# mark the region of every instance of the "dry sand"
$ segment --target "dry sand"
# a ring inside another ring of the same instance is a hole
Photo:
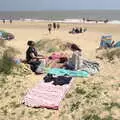
[[[52,32],[51,34],[48,33],[47,26],[48,23],[28,22],[13,22],[13,24],[4,24],[0,23],[0,29],[13,33],[15,35],[15,39],[6,43],[9,46],[15,47],[21,51],[20,57],[25,59],[25,52],[27,48],[26,44],[28,40],[33,40],[37,41],[43,39],[59,39],[63,41],[72,42],[78,44],[83,51],[83,56],[91,60],[95,60],[100,63],[100,72],[95,75],[88,78],[76,78],[74,83],[70,91],[66,96],[66,98],[62,101],[61,106],[59,111],[38,108],[38,109],[27,107],[21,104],[22,99],[28,89],[32,88],[35,84],[41,80],[44,75],[37,76],[33,74],[26,76],[8,76],[4,85],[0,89],[0,120],[120,120],[120,69],[119,71],[120,65],[120,61],[118,60],[113,63],[110,63],[104,60],[99,60],[95,58],[96,54],[95,50],[99,45],[99,41],[101,36],[105,33],[109,33],[113,36],[113,40],[120,40],[120,25],[100,24],[63,24],[62,22],[60,29]],[[80,27],[85,27],[88,29],[87,32],[80,34],[70,34],[68,33],[72,28],[77,26]]]

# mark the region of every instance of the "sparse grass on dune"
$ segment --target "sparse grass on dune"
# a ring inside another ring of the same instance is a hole
[[[120,59],[120,48],[110,48],[112,49],[100,50],[100,52],[98,52],[98,55],[96,55],[103,59],[108,59],[110,61],[114,60],[116,58]]]
[[[0,47],[5,47],[5,43],[6,41],[1,39],[0,42]]]
[[[5,73],[1,74],[0,81],[0,86],[1,90],[0,92],[1,96],[0,97],[0,102],[3,104],[0,104],[0,120],[36,120],[53,120],[58,118],[60,120],[119,120],[120,116],[119,114],[120,110],[119,95],[118,95],[120,91],[120,83],[117,82],[118,78],[118,76],[107,75],[103,75],[100,73],[94,76],[92,76],[88,78],[73,78],[74,80],[73,86],[71,86],[71,88],[64,99],[61,104],[61,107],[59,111],[57,111],[59,113],[56,117],[56,111],[53,110],[38,108],[39,109],[28,107],[22,104],[22,100],[28,88],[32,88],[35,83],[33,79],[32,81],[32,75],[30,70],[29,72],[29,67],[23,64],[21,64],[14,67],[12,66],[11,72],[5,76]],[[12,57],[14,52],[18,53],[12,49],[14,48],[9,48],[5,50],[4,49],[3,56],[0,58],[4,59],[3,58],[8,60],[8,57]],[[6,71],[6,69],[3,70]]]
[[[35,108],[28,107],[22,104],[22,100],[27,91],[35,86],[39,81],[43,79],[43,75],[38,75],[38,82],[37,80],[34,74],[31,73],[31,71],[27,65],[23,64],[14,65],[6,62],[9,62],[8,58],[14,56],[14,52],[13,48],[8,48],[3,42],[0,47],[0,70],[1,70],[0,77],[0,120],[120,120],[120,99],[119,95],[120,91],[120,79],[119,81],[120,76],[119,72],[120,64],[112,64],[109,62],[99,61],[102,69],[101,68],[100,73],[97,74],[88,78],[73,78],[74,80],[73,85],[72,85],[70,90],[66,95],[62,102],[61,101],[61,106],[59,111],[51,110],[49,109]],[[41,39],[41,40],[37,42],[37,47],[40,51],[43,50],[46,54],[57,51],[62,51],[67,50],[66,47],[66,43],[62,42],[62,40],[66,34],[62,32],[60,39],[51,39],[54,37],[48,36],[52,38],[45,39]],[[109,51],[104,52],[104,58],[111,61],[114,56],[114,52],[118,58],[119,60],[119,53],[117,49],[116,51],[112,52],[108,53]],[[88,38],[86,35],[86,39],[85,42],[87,45],[87,39],[89,39],[88,44],[89,45],[85,47],[89,47],[90,39],[92,42],[92,40],[88,34]],[[29,29],[27,29],[28,34],[26,34],[27,38],[29,35]],[[25,36],[20,38],[20,40],[24,40]],[[8,68],[4,68],[5,64],[9,66]],[[19,37],[20,32],[17,34],[17,30],[16,33]],[[17,42],[16,41],[16,46],[19,46]],[[95,49],[95,46],[90,46],[90,48],[94,47]],[[39,40],[39,37],[34,38]],[[38,36],[40,35],[38,29]],[[75,41],[76,37],[72,39]],[[15,51],[15,55],[17,53],[16,49]],[[1,64],[2,61],[3,64]],[[100,27],[101,29],[101,24]],[[24,32],[24,27],[23,30]],[[33,38],[35,37],[34,35]],[[70,38],[65,38],[68,39]],[[22,44],[23,45],[24,41]]]
[[[3,90],[5,94],[1,96],[0,101],[3,102],[2,99],[3,97],[6,102],[3,103],[0,107],[1,117],[0,115],[1,120],[3,119],[16,120],[20,119],[21,120],[35,120],[33,119],[42,120],[49,120],[58,119],[55,117],[59,117],[59,120],[119,120],[119,113],[115,113],[114,110],[118,111],[120,110],[120,106],[119,102],[115,101],[111,101],[113,100],[110,98],[114,98],[115,94],[113,95],[111,92],[111,86],[112,88],[113,86],[112,91],[116,91],[118,87],[117,83],[113,82],[108,86],[106,85],[104,80],[108,81],[106,79],[110,77],[109,76],[105,76],[97,75],[95,79],[94,77],[88,78],[78,78],[74,80],[74,83],[71,89],[67,94],[63,101],[62,101],[60,110],[58,111],[58,116],[56,116],[56,112],[57,111],[46,109],[37,108],[33,108],[27,107],[21,104],[21,101],[25,93],[25,88],[26,90],[30,86],[29,82],[31,82],[31,78],[27,79],[24,79],[24,77],[15,77],[13,81],[11,78],[11,83],[9,76],[6,80],[5,85],[2,89],[1,94]],[[109,78],[109,81],[113,81],[112,76],[110,80]],[[100,81],[99,82],[96,80],[100,79]],[[25,80],[23,82],[22,78],[23,79]],[[8,99],[10,100],[8,102],[7,98]],[[14,84],[14,86],[10,85]],[[116,97],[119,98],[119,96]]]
[[[118,84],[119,83],[115,83],[113,77],[109,78],[111,76],[107,76],[97,75],[94,79],[94,77],[82,79],[80,78],[76,79],[75,82],[76,83],[71,90],[66,96],[65,100],[62,103],[62,107],[60,115],[61,120],[67,119],[74,120],[116,120],[114,119],[119,120],[120,114],[119,116],[120,108],[120,104],[118,100],[119,100],[119,96],[117,96],[118,93],[116,89],[119,89]],[[117,93],[113,95],[112,92],[112,91],[116,91]],[[108,80],[112,82],[108,85],[107,84]],[[117,112],[118,111],[117,113],[113,112],[114,108]],[[116,100],[116,101],[113,100],[116,95]],[[99,83],[98,81],[99,78]],[[115,87],[112,87],[113,86]]]
[[[22,75],[30,73],[30,70],[28,65],[20,64],[15,64],[11,59],[15,57],[16,55],[20,53],[19,51],[14,48],[10,47],[6,47],[2,52],[0,58],[0,73],[2,73],[6,75],[13,74],[18,74]]]
[[[43,40],[39,40],[36,44],[36,46],[40,51],[43,50],[41,51],[46,51],[46,53],[49,53],[57,51],[62,51],[67,50],[67,43],[64,42],[59,39],[41,39]]]

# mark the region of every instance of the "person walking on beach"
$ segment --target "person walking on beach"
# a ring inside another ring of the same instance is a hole
[[[52,24],[48,24],[48,30],[50,34],[52,29]]]
[[[3,24],[5,24],[5,19],[3,19]]]
[[[12,19],[11,18],[9,22],[10,22],[11,25],[12,23]]]
[[[54,31],[56,28],[56,23],[54,21],[53,25]]]
[[[60,27],[60,24],[58,22],[57,24],[57,29],[61,28]]]
[[[83,31],[81,26],[79,32],[80,33],[84,32]]]

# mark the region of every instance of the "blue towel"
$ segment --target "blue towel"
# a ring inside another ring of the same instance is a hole
[[[113,46],[116,47],[120,47],[120,41],[116,42],[117,43]]]
[[[63,69],[57,68],[52,68],[48,70],[47,73],[52,74],[59,76],[64,76],[67,75],[65,76],[78,77],[88,77],[89,75],[89,73],[85,71],[75,71]]]

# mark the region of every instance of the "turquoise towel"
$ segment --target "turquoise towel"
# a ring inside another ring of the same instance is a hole
[[[61,76],[65,76],[63,75],[74,77],[88,77],[89,75],[89,73],[85,71],[75,71],[63,69],[57,68],[52,68],[48,70],[47,73],[56,75]]]
[[[120,41],[116,42],[117,43],[113,46],[116,47],[120,47]]]

